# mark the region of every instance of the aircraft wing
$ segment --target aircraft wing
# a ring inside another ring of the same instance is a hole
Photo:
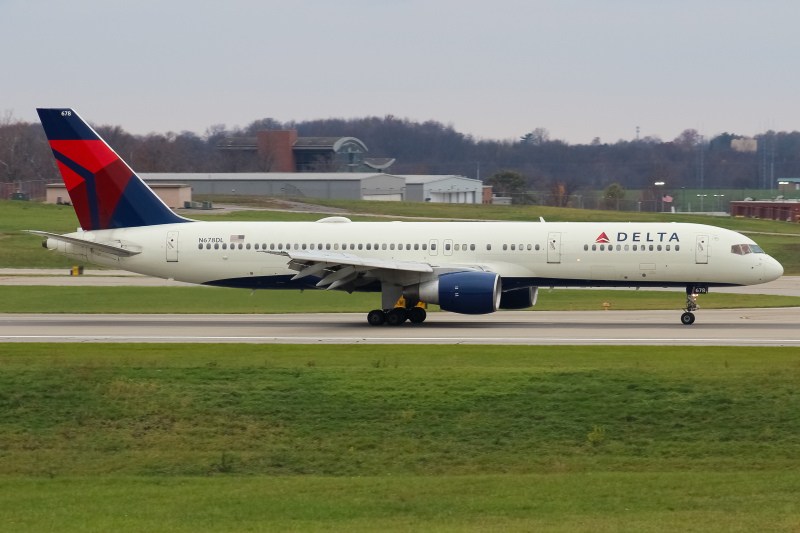
[[[289,261],[289,268],[299,272],[292,279],[300,279],[308,276],[315,275],[322,278],[316,285],[320,287],[327,286],[327,290],[338,288],[355,280],[361,273],[373,271],[392,271],[398,273],[434,273],[434,268],[430,263],[391,261],[363,257],[351,254],[305,250],[299,251],[285,250],[281,251],[268,251],[267,253],[286,257]],[[381,278],[380,272],[373,272],[375,277]]]
[[[142,251],[109,244],[105,244],[67,236],[42,231],[30,230],[24,230],[25,232],[38,235],[44,236],[50,239],[64,242],[113,255],[123,257],[128,257],[139,254]]]

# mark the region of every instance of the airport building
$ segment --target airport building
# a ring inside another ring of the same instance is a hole
[[[739,217],[769,219],[792,222],[800,222],[800,200],[794,199],[785,199],[779,198],[774,200],[754,200],[736,201],[730,202],[731,215],[735,217]]]
[[[427,201],[437,203],[482,203],[485,190],[482,181],[458,176],[402,176],[380,173],[271,173],[140,173],[139,175],[170,208],[182,207],[192,200],[192,195],[231,195],[270,196],[300,199],[305,198],[397,201]],[[69,197],[63,183],[47,185],[46,203],[69,203]]]
[[[479,180],[453,175],[401,175],[405,180],[406,190],[405,201],[425,201],[437,203],[467,203],[472,204],[483,203],[483,183]]]
[[[368,173],[385,172],[396,160],[392,158],[367,158],[368,149],[362,141],[353,137],[298,137],[297,130],[258,131],[256,137],[230,137],[222,139],[217,145],[217,149],[234,157],[249,157],[258,158],[265,169],[271,172],[288,173],[350,172],[355,173]]]
[[[270,173],[143,173],[139,176],[151,186],[163,183],[181,183],[191,187],[193,194],[208,195],[248,195],[303,198],[403,201],[405,181],[402,177],[379,173]]]

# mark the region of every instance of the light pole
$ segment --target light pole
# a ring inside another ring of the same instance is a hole
[[[704,197],[709,196],[706,194],[697,194],[697,195],[700,199],[700,211],[702,214],[703,210],[703,203]]]
[[[653,184],[658,188],[656,190],[658,191],[659,197],[661,201],[660,206],[661,204],[661,212],[663,212],[664,211],[663,206],[663,190],[658,187],[664,187],[665,183],[666,182],[660,181],[658,181]]]
[[[721,206],[722,200],[720,199],[724,198],[725,195],[723,194],[714,194],[714,197],[718,199],[716,200],[718,211],[722,211]]]

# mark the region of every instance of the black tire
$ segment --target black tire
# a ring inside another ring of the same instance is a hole
[[[383,325],[386,321],[386,313],[381,310],[372,310],[368,315],[367,319],[369,324],[375,326]]]
[[[401,308],[394,308],[386,313],[386,321],[388,325],[397,326],[403,324],[407,318],[407,314],[405,309]]]
[[[681,320],[682,324],[686,325],[690,325],[694,323],[695,319],[695,317],[693,313],[689,312],[686,312],[681,315]]]
[[[421,323],[425,321],[427,314],[424,308],[418,307],[413,307],[409,309],[408,308],[407,313],[408,319],[413,323]]]

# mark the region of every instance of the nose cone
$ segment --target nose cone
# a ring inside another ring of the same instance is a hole
[[[765,260],[764,268],[765,282],[773,281],[779,278],[783,275],[784,270],[782,266],[778,261],[771,257],[770,256],[766,262]]]

